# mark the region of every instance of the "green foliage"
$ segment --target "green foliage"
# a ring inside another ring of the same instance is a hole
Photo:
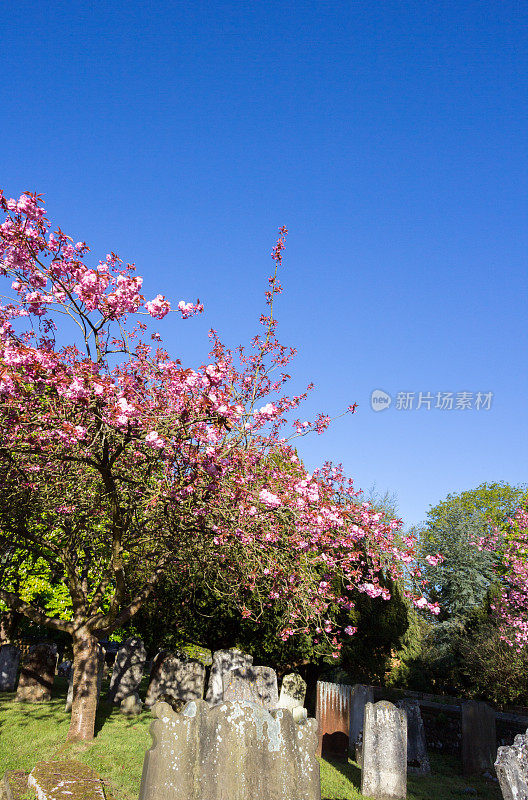
[[[515,511],[524,493],[523,487],[515,487],[502,483],[484,483],[476,488],[456,494],[452,494],[429,510],[426,522],[420,530],[421,552],[424,573],[430,582],[430,599],[439,602],[441,609],[439,620],[443,622],[457,618],[463,620],[484,602],[487,594],[495,580],[494,559],[490,553],[480,550],[472,544],[492,531],[494,526],[500,526]],[[426,557],[435,555],[438,551],[443,555],[444,561],[436,567],[427,563]]]

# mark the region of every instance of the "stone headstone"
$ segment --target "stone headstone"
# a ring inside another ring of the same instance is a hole
[[[318,724],[318,755],[348,760],[349,740],[350,713],[352,686],[318,681],[317,685],[316,702],[316,717]]]
[[[205,666],[200,662],[194,659],[183,660],[171,654],[166,654],[164,658],[158,662],[156,669],[151,672],[152,678],[147,691],[145,706],[150,707],[163,697],[186,702],[203,698],[205,679]]]
[[[38,702],[50,701],[54,681],[57,656],[56,646],[45,643],[30,646],[28,653],[22,660],[17,692],[15,701]]]
[[[404,800],[406,796],[407,770],[407,722],[405,712],[385,700],[375,704],[368,702],[365,707],[363,738],[361,793],[376,800]]]
[[[298,673],[291,673],[283,677],[280,694],[278,703],[278,707],[292,710],[296,708],[304,706],[307,684]]]
[[[15,645],[9,644],[0,646],[0,691],[5,692],[10,692],[14,691],[20,656],[20,651]]]
[[[255,704],[243,701],[227,702],[211,707],[205,701],[189,702],[180,714],[175,714],[167,704],[157,703],[153,709],[154,721],[151,726],[153,745],[146,755],[143,769],[139,800],[258,800],[321,800],[319,766],[315,754],[317,739],[315,719],[297,726],[291,715],[280,709],[269,711]]]
[[[373,691],[372,687],[359,684],[355,684],[352,688],[350,714],[349,743],[349,751],[355,758],[358,744],[363,730],[365,706],[367,702],[373,702]]]
[[[426,775],[430,774],[430,766],[427,752],[425,731],[419,704],[416,699],[406,698],[397,703],[399,707],[406,712],[407,720],[407,768],[409,773],[417,775]]]
[[[253,657],[236,649],[231,649],[227,650],[214,651],[206,697],[206,701],[211,705],[215,705],[223,701],[223,674],[235,668],[242,668],[252,666],[253,662]]]
[[[137,691],[129,694],[123,698],[120,704],[120,708],[121,712],[128,716],[135,716],[141,713],[143,704]]]
[[[516,735],[512,746],[503,746],[498,748],[497,757],[494,765],[497,776],[504,800],[525,800],[528,796],[528,730],[525,734]]]
[[[98,644],[98,664],[97,687],[97,704],[99,700],[104,670],[105,658],[106,652],[102,646]],[[65,707],[65,712],[68,713],[72,711],[73,697],[73,668],[70,669],[67,697]]]
[[[73,665],[72,661],[66,660],[60,663],[57,668],[57,674],[58,676],[67,678],[69,680],[71,676]]]
[[[492,771],[497,751],[496,738],[496,718],[495,711],[485,702],[471,700],[462,704],[462,755],[463,771],[465,775],[479,774],[488,771]]]
[[[272,668],[260,666],[251,667],[235,669],[223,674],[223,693],[224,701],[230,701],[241,700],[255,703],[262,706],[269,711],[277,707],[278,699],[277,677],[275,672]]]
[[[146,660],[146,651],[142,640],[135,637],[131,637],[125,641],[116,654],[108,695],[108,702],[120,705],[123,699],[137,691],[143,675],[143,671]]]
[[[48,762],[38,762],[30,774],[27,783],[30,788],[34,789],[37,797],[41,800],[106,800],[101,780],[91,768],[81,763],[72,761],[50,761]]]

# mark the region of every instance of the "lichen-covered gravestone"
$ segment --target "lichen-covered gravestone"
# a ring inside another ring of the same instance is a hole
[[[406,796],[407,770],[407,722],[405,712],[385,700],[375,704],[368,702],[365,707],[363,738],[361,793],[376,800],[404,800]]]
[[[465,775],[477,774],[492,770],[497,752],[496,737],[496,717],[494,709],[484,702],[471,700],[462,704],[462,753],[463,771]]]
[[[408,772],[418,775],[426,775],[430,774],[430,766],[427,752],[425,731],[418,701],[412,698],[404,698],[397,705],[406,712],[407,718],[407,766]]]
[[[98,644],[98,664],[97,687],[97,703],[99,700],[103,676],[106,652],[102,646]],[[65,712],[68,713],[72,711],[73,697],[73,683],[74,671],[72,667],[69,676],[69,680],[67,696],[65,707]]]
[[[253,662],[253,657],[236,649],[230,649],[228,650],[220,650],[214,652],[206,696],[206,701],[211,705],[215,705],[223,701],[223,677],[224,673],[236,668],[243,668],[252,666]]]
[[[28,786],[35,790],[38,800],[105,800],[104,790],[101,781],[95,772],[89,767],[78,762],[68,761],[50,761],[48,762],[39,762],[29,775]]]
[[[497,757],[494,765],[504,800],[526,800],[528,796],[528,731],[524,734],[516,735],[512,746],[503,746],[498,748]]]
[[[125,641],[116,654],[108,695],[108,702],[115,704],[120,704],[124,698],[136,692],[142,679],[144,666],[146,661],[146,650],[141,639],[131,637]]]
[[[0,691],[5,692],[10,692],[14,691],[20,656],[20,651],[15,645],[7,644],[0,647]]]
[[[51,693],[54,681],[57,656],[56,646],[45,643],[31,646],[27,654],[22,661],[17,692],[15,700],[29,702],[43,702],[51,700]]]
[[[258,704],[269,710],[276,708],[278,703],[278,696],[277,677],[275,672],[272,668],[260,666],[235,669],[223,674],[223,693],[224,701],[244,700]]]
[[[168,653],[157,663],[156,668],[152,670],[152,678],[147,691],[145,706],[150,707],[163,697],[186,702],[203,698],[205,679],[205,667],[200,661],[193,659],[183,659]]]
[[[365,706],[367,702],[373,702],[373,691],[372,687],[359,684],[355,684],[352,688],[350,707],[349,747],[349,751],[352,755],[352,757],[356,757],[356,748],[359,746],[362,739]]]
[[[315,755],[317,739],[315,719],[297,726],[290,715],[280,708],[270,712],[258,705],[243,701],[226,702],[212,707],[200,700],[187,704],[181,713],[176,715],[166,703],[157,703],[152,710],[156,720],[150,726],[154,744],[145,756],[139,800],[320,800],[320,784],[319,765]]]
[[[318,734],[319,738],[318,755],[344,759],[348,759],[349,739],[350,713],[352,686],[344,684],[338,684],[318,681],[317,685],[316,704],[316,717],[318,724]]]

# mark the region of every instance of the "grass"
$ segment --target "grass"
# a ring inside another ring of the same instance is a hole
[[[15,694],[3,693],[0,698],[0,778],[7,769],[30,771],[39,760],[63,760],[76,759],[93,768],[103,778],[108,800],[137,800],[144,756],[151,743],[149,732],[151,716],[149,711],[129,719],[102,701],[97,714],[95,740],[88,744],[77,743],[66,744],[65,740],[69,725],[69,716],[64,711],[66,684],[65,679],[56,679],[53,699],[50,703],[30,704],[12,702]],[[459,761],[453,757],[431,755],[432,775],[425,777],[409,776],[407,800],[500,800],[501,796],[497,783],[481,778],[466,779],[462,776]],[[360,791],[360,771],[355,762],[321,761],[322,798],[329,800],[363,800]],[[103,698],[107,687],[103,686]]]

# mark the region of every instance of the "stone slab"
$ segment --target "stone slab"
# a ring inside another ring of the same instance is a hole
[[[253,662],[253,657],[236,649],[229,649],[227,650],[219,650],[214,652],[208,685],[206,695],[206,701],[211,705],[215,705],[223,701],[223,674],[235,668],[243,668],[252,666]]]
[[[258,704],[269,710],[276,709],[278,702],[277,676],[273,668],[258,666],[234,669],[223,674],[223,693],[224,701],[244,700]]]
[[[365,706],[367,702],[373,702],[374,700],[372,687],[359,684],[355,684],[352,688],[350,710],[349,743],[349,751],[354,758],[356,755],[356,746],[361,745],[364,719]]]
[[[97,775],[90,767],[75,761],[43,761],[38,763],[29,775],[28,786],[34,789],[39,800],[105,800],[102,782]]]
[[[409,773],[417,775],[426,775],[430,774],[431,770],[427,752],[425,731],[418,700],[410,698],[404,698],[398,704],[399,708],[405,711],[407,719],[407,768]]]
[[[282,681],[280,694],[278,703],[278,707],[291,709],[304,706],[307,684],[298,673],[291,673],[284,676]]]
[[[15,688],[19,662],[20,658],[20,652],[19,648],[11,644],[5,644],[0,647],[0,692],[12,692]]]
[[[182,700],[186,702],[203,698],[205,679],[205,666],[200,661],[193,659],[184,659],[167,652],[163,657],[158,660],[151,672],[151,679],[145,700],[145,706],[150,707],[163,698],[170,698],[174,700]]]
[[[46,643],[30,646],[28,653],[22,660],[16,697],[15,701],[30,702],[45,702],[51,700],[51,693],[54,681],[57,656],[56,646]]]
[[[188,702],[182,712],[176,715],[166,703],[156,703],[152,712],[156,719],[151,726],[153,745],[146,754],[142,776],[139,800],[321,800],[319,766],[315,753],[317,742],[316,723],[313,719],[302,725],[296,725],[291,715],[281,708],[270,712],[258,705],[243,701],[226,702],[211,707],[204,701]]]
[[[463,771],[465,775],[481,774],[488,771],[492,772],[497,752],[496,737],[496,717],[494,709],[484,702],[471,700],[462,704],[462,757]]]
[[[368,702],[365,707],[362,760],[361,793],[376,800],[406,800],[407,768],[407,721],[405,712],[385,700],[375,704]]]
[[[497,776],[504,800],[528,800],[528,731],[526,733],[516,735],[512,746],[503,746],[498,748],[497,757],[494,765]]]
[[[135,637],[130,637],[122,644],[117,653],[113,668],[108,695],[108,702],[119,705],[125,697],[137,691],[143,675],[143,671],[146,661],[146,650],[142,640]]]

